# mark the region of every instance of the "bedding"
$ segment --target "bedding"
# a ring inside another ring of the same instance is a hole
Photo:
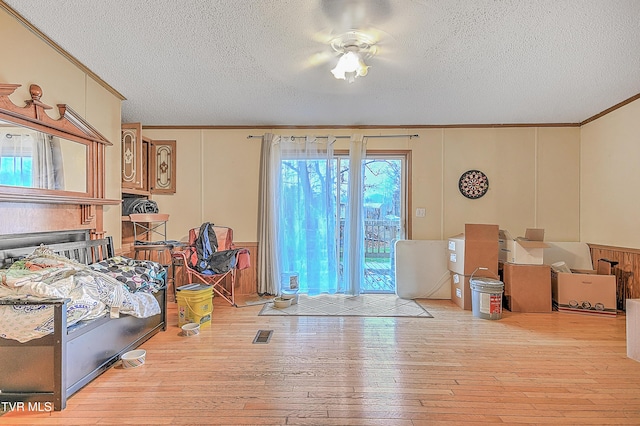
[[[88,266],[94,270],[111,276],[125,285],[126,289],[134,293],[138,291],[150,291],[155,292],[165,287],[166,271],[159,263],[147,260],[141,260],[133,259],[122,256],[116,256]]]
[[[158,207],[156,202],[142,197],[131,197],[127,198],[124,198],[122,204],[122,215],[127,216],[131,214],[144,213],[158,213],[159,211]]]
[[[67,328],[82,321],[88,321],[107,315],[114,317],[124,314],[140,318],[147,318],[161,313],[161,308],[153,293],[164,287],[164,268],[154,262],[117,257],[91,265],[85,265],[57,254],[45,247],[40,247],[27,257],[12,264],[8,269],[0,271],[0,298],[14,300],[70,299],[67,305]],[[0,337],[25,342],[50,334],[53,330],[53,307],[49,305],[25,305],[18,304],[0,306]]]

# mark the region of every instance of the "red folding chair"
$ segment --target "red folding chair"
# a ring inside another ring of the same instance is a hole
[[[173,252],[173,256],[178,257],[182,263],[186,274],[188,283],[199,282],[211,285],[214,292],[227,301],[233,306],[237,306],[235,302],[235,288],[237,271],[250,267],[250,254],[248,249],[235,247],[233,240],[233,231],[230,227],[217,226],[211,225],[215,233],[218,245],[214,257],[216,256],[230,260],[225,268],[217,268],[217,272],[213,273],[209,271],[204,272],[195,265],[194,259],[197,259],[197,252],[196,243],[201,227],[195,228],[189,230],[189,242],[187,246]],[[225,281],[227,277],[230,277],[229,282]]]

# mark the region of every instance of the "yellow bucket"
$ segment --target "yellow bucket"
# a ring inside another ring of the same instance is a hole
[[[178,318],[178,326],[180,327],[185,324],[190,323],[197,323],[203,328],[211,325],[211,317],[213,309],[212,301],[213,297],[212,286],[203,284],[190,284],[177,288]]]

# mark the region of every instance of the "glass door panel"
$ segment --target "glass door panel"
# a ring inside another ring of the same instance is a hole
[[[364,191],[363,195],[364,211],[364,244],[365,254],[364,265],[365,271],[364,275],[365,281],[361,289],[362,293],[395,293],[394,254],[394,245],[396,241],[405,237],[405,216],[406,212],[405,177],[405,156],[384,156],[368,155],[364,163]],[[339,248],[343,248],[349,167],[349,160],[345,158],[338,158],[339,193]],[[342,250],[339,254],[341,266],[343,263],[343,255]]]

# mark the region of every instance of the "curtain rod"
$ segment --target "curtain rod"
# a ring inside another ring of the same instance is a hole
[[[409,137],[410,139],[415,138],[419,138],[419,134],[398,134],[394,135],[363,135],[363,138],[382,138],[403,137]],[[246,139],[257,138],[261,138],[264,136],[258,135],[248,135]],[[351,138],[351,136],[333,136],[337,139],[347,138]],[[314,136],[317,138],[321,138],[322,139],[330,137],[328,136]],[[304,138],[307,136],[292,136],[295,138]]]

